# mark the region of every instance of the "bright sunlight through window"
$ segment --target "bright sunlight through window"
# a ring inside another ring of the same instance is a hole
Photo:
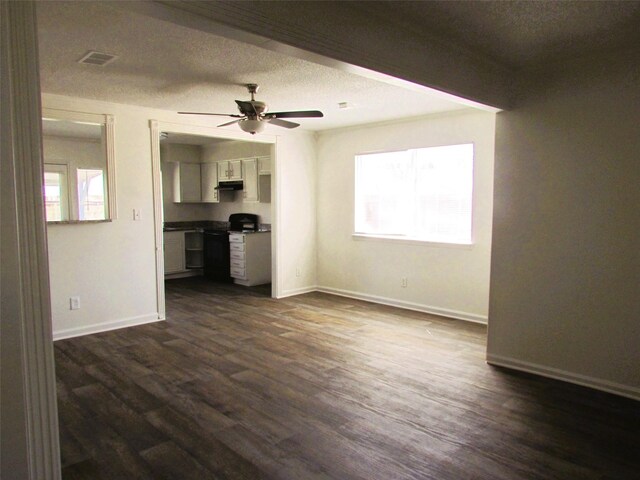
[[[356,156],[355,209],[355,233],[380,237],[407,239],[441,243],[472,244],[473,144],[462,144]]]
[[[78,197],[79,215],[79,220],[102,220],[106,219],[103,170],[97,169],[77,169],[77,176]]]

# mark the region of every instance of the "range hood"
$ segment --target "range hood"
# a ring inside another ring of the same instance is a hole
[[[243,181],[241,180],[235,180],[233,181],[220,181],[217,187],[214,188],[218,190],[219,191],[230,191],[243,190]]]

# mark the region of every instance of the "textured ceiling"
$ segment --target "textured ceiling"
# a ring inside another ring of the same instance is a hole
[[[179,111],[198,111],[224,113],[237,113],[234,99],[248,99],[244,83],[259,83],[261,88],[256,98],[268,103],[272,111],[319,109],[325,113],[324,119],[299,119],[303,129],[320,130],[422,115],[465,107],[426,92],[406,89],[270,51],[258,47],[169,23],[97,2],[39,2],[37,6],[40,49],[41,84],[43,92]],[[119,56],[115,61],[103,67],[76,63],[90,49]],[[355,108],[343,110],[338,108],[338,102],[349,102]],[[268,126],[274,132],[278,127]]]
[[[167,22],[102,2],[38,2],[42,90],[46,92],[172,110],[236,113],[234,99],[248,99],[243,83],[259,83],[261,87],[257,99],[267,102],[273,111],[320,109],[326,114],[324,119],[301,119],[302,128],[320,130],[429,114],[464,107],[422,88],[405,88],[282,54],[256,46]],[[335,10],[347,13],[346,17],[364,24],[376,17],[385,24],[405,30],[426,43],[433,41],[455,46],[457,50],[500,64],[512,72],[545,66],[575,57],[640,45],[640,1],[433,1],[302,2],[295,6],[317,4],[328,12]],[[76,62],[90,49],[117,55],[117,60],[104,67],[81,65]],[[347,110],[338,109],[339,102],[348,102],[355,107]],[[268,126],[270,131],[278,131],[278,127]],[[288,4],[280,1],[273,7]]]
[[[413,32],[417,35],[445,40],[516,70],[534,68],[580,56],[637,46],[640,42],[640,2],[635,0],[577,1],[540,0],[536,1],[460,1],[454,0],[432,1],[360,1],[350,3],[351,8],[367,15],[375,15]]]

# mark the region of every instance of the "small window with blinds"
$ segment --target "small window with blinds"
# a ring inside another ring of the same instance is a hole
[[[430,242],[460,244],[472,244],[473,153],[473,144],[462,144],[356,156],[355,201],[355,233],[370,236],[416,240]]]

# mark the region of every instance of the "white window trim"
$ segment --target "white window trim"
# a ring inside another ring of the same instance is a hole
[[[391,236],[368,234],[354,232],[352,235],[352,239],[358,241],[369,241],[389,243],[413,245],[419,245],[440,248],[450,248],[468,250],[472,250],[475,246],[476,243],[473,237],[470,243],[439,242],[409,237]]]

